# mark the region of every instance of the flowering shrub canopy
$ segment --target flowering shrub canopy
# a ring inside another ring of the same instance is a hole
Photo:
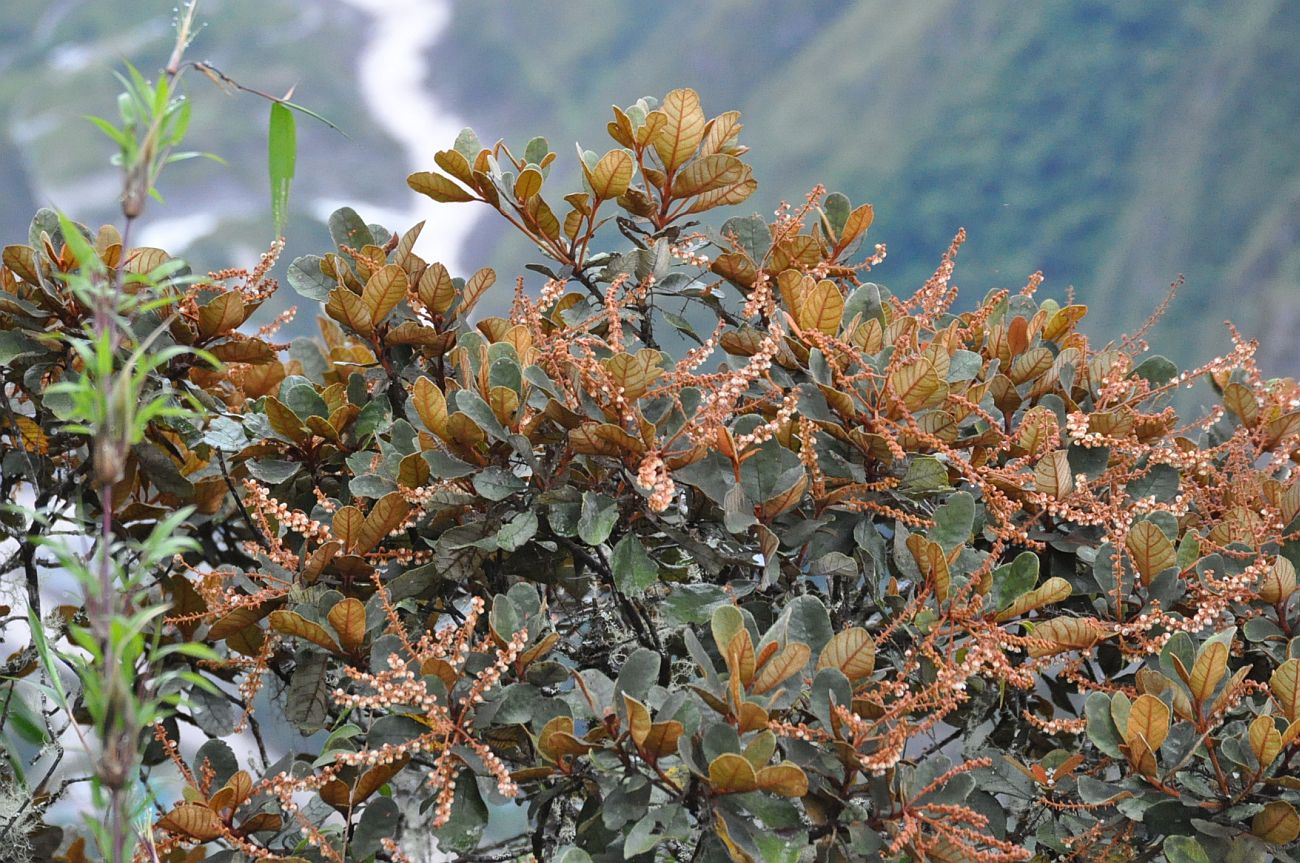
[[[1250,342],[1190,373],[1148,353],[1141,335],[1097,347],[1078,328],[1086,307],[1038,297],[1040,276],[959,310],[951,276],[962,233],[920,289],[895,293],[865,278],[886,253],[867,239],[873,209],[820,189],[774,215],[701,221],[754,192],[735,111],[708,118],[692,90],[614,110],[608,153],[580,152],[581,186],[566,191],[547,185],[555,153],[538,137],[518,153],[465,132],[408,183],[437,201],[491,206],[538,247],[540,288],[518,277],[508,315],[475,315],[497,274],[453,272],[412,252],[421,225],[394,234],[343,208],[329,219],[335,247],[289,265],[288,284],[324,309],[319,339],[277,343],[279,320],[254,332],[245,323],[275,291],[276,246],[254,267],[178,283],[175,264],[150,288],[170,306],[142,305],[128,339],[189,348],[147,374],[148,396],[202,405],[198,418],[158,415],[117,465],[109,518],[129,538],[170,517],[199,547],[154,570],[139,591],[171,603],[156,638],[213,649],[166,660],[205,678],[156,729],[145,758],[165,797],[145,835],[143,860],[419,860],[425,837],[461,859],[779,861],[1288,860],[1300,833],[1300,661],[1296,593],[1300,386],[1261,374]],[[83,479],[102,457],[65,427],[69,398],[52,384],[79,376],[82,360],[60,338],[92,315],[64,286],[92,247],[98,268],[143,275],[170,261],[163,249],[129,248],[111,227],[74,243],[44,210],[25,244],[6,246],[0,271],[3,497],[94,522],[105,504]],[[5,574],[35,585],[52,570],[30,541],[49,526],[9,520],[6,535],[25,540]],[[13,682],[6,725],[49,742],[41,722],[14,719],[50,705]],[[1220,399],[1201,417],[1180,417],[1169,404],[1177,389],[1205,379]],[[79,608],[43,609],[47,641],[72,649]],[[515,805],[527,826],[478,853],[489,817]],[[45,807],[63,773],[38,788],[10,734],[10,762]],[[19,653],[8,669],[20,682],[38,667]],[[57,834],[32,821],[32,841],[58,846]],[[85,859],[69,834],[60,860]]]

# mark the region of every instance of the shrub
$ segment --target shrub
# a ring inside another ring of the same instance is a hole
[[[691,89],[614,110],[608,153],[580,152],[581,186],[564,195],[546,185],[556,155],[537,137],[519,154],[466,133],[408,183],[437,201],[491,206],[539,248],[540,291],[516,278],[508,315],[474,316],[498,279],[491,269],[458,275],[412,251],[422,226],[394,234],[343,208],[328,220],[335,248],[291,262],[288,283],[324,308],[319,340],[275,341],[280,320],[252,332],[244,324],[276,291],[277,243],[255,266],[192,277],[169,255],[38,213],[28,244],[5,247],[0,275],[0,352],[6,396],[3,494],[51,516],[10,515],[5,531],[24,542],[4,568],[28,584],[36,644],[9,661],[6,724],[12,778],[41,813],[78,769],[24,763],[22,735],[51,747],[63,728],[133,728],[87,710],[97,693],[69,691],[55,659],[98,658],[96,590],[82,607],[40,608],[39,583],[55,564],[30,543],[82,523],[107,525],[91,557],[122,562],[102,588],[147,613],[121,663],[156,706],[136,747],[157,809],[140,827],[137,860],[409,860],[429,837],[461,860],[937,861],[1286,859],[1300,832],[1300,639],[1295,638],[1300,386],[1260,374],[1246,340],[1230,355],[1181,374],[1137,337],[1095,348],[1078,328],[1085,306],[1038,298],[1040,275],[958,312],[952,274],[960,233],[929,282],[905,296],[864,279],[886,254],[866,241],[873,210],[820,189],[774,215],[698,221],[754,191],[735,111],[709,119]],[[108,399],[100,416],[83,404],[98,361],[109,381],[130,370],[142,413]],[[1220,399],[1202,418],[1179,417],[1168,404],[1176,390],[1207,379]],[[137,420],[116,449],[83,436],[129,415]],[[86,283],[119,285],[113,310],[87,301]],[[57,832],[26,819],[32,842],[58,845]],[[489,816],[527,821],[483,840]],[[86,859],[81,839],[59,859]]]

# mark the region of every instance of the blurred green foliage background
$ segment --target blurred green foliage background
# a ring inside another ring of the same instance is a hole
[[[1072,289],[1091,309],[1089,331],[1109,335],[1138,328],[1180,272],[1187,282],[1151,341],[1181,365],[1202,360],[1227,346],[1225,318],[1263,342],[1263,368],[1279,376],[1300,374],[1300,14],[1285,0],[1013,3],[730,0],[711,2],[546,2],[402,0],[204,0],[199,15],[209,23],[191,52],[251,86],[280,93],[297,83],[295,98],[341,125],[347,138],[303,117],[287,259],[328,242],[320,218],[332,201],[418,219],[439,205],[413,201],[403,180],[452,140],[395,141],[389,129],[404,117],[374,118],[408,99],[412,115],[433,111],[516,146],[541,133],[563,157],[575,142],[603,152],[608,107],[684,85],[699,90],[708,113],[740,108],[760,190],[741,210],[769,212],[784,198],[797,202],[817,181],[877,208],[871,239],[889,246],[889,259],[873,275],[902,295],[924,282],[959,226],[971,232],[955,278],[970,297],[1023,285],[1029,272],[1044,270],[1048,296]],[[21,239],[32,207],[53,202],[87,223],[112,219],[114,182],[104,142],[80,116],[111,111],[112,70],[128,57],[149,71],[166,60],[171,6],[136,0],[10,0],[0,21],[0,175],[7,203],[0,217],[5,238]],[[271,237],[265,173],[266,106],[256,99],[224,95],[195,74],[188,85],[196,104],[191,145],[220,154],[228,164],[190,162],[173,168],[160,187],[167,201],[148,214],[200,269],[251,262]],[[487,263],[512,276],[530,252],[497,225],[481,220],[457,256],[465,267]],[[422,87],[404,95],[397,70],[385,95],[383,64],[427,63]],[[421,47],[387,42],[403,17],[436,34]],[[355,71],[362,61],[382,73],[364,82]]]

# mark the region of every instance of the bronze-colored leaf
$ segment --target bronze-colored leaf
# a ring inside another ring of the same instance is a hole
[[[369,309],[360,296],[345,287],[339,287],[331,291],[326,302],[325,311],[331,318],[345,325],[360,335],[369,336],[373,333],[373,321]]]
[[[205,338],[212,338],[238,328],[246,318],[245,306],[241,294],[237,291],[228,291],[217,296],[198,309],[200,334]]]
[[[637,438],[631,435],[618,426],[608,423],[587,423],[569,433],[570,448],[576,453],[591,455],[620,456],[625,453],[640,454],[645,450],[644,444]]]
[[[353,651],[364,642],[366,633],[366,614],[364,605],[356,598],[348,597],[335,604],[328,613],[327,620],[338,635],[340,643],[345,650]]]
[[[863,204],[851,211],[847,217],[840,236],[835,245],[836,251],[843,250],[856,240],[867,232],[874,219],[874,211],[871,204]]]
[[[406,296],[409,289],[409,281],[405,270],[398,264],[388,264],[375,271],[366,282],[361,299],[368,310],[373,324],[381,323],[387,316]]]
[[[1226,673],[1229,654],[1229,646],[1221,641],[1212,641],[1205,644],[1199,652],[1190,674],[1188,684],[1192,700],[1198,704],[1203,704],[1207,702]]]
[[[951,584],[950,570],[946,555],[941,546],[918,533],[908,535],[906,546],[913,557],[926,583],[932,587],[938,600],[942,602],[948,600]]]
[[[364,772],[357,780],[350,797],[350,804],[354,807],[362,803],[386,784],[403,769],[410,760],[410,756],[403,756],[390,762],[374,766]]]
[[[448,411],[444,393],[427,377],[422,376],[415,381],[412,390],[412,399],[418,415],[428,430],[445,439],[447,433]]]
[[[658,352],[651,349],[644,349],[636,354],[619,353],[602,361],[602,365],[609,376],[612,385],[621,388],[625,399],[635,399],[646,393],[649,387],[664,371],[659,365],[661,360]]]
[[[909,411],[917,411],[940,404],[947,398],[948,386],[939,376],[933,364],[928,358],[921,357],[896,369],[889,377],[890,389]]]
[[[1070,617],[1056,617],[1038,624],[1033,629],[1032,638],[1041,643],[1030,644],[1028,648],[1029,655],[1036,658],[1073,650],[1081,650],[1089,648],[1101,641],[1105,634],[1095,623],[1083,619]]]
[[[799,303],[795,310],[795,319],[800,329],[806,331],[818,331],[826,335],[834,335],[838,332],[844,308],[844,299],[837,285],[828,279],[823,279],[799,297]]]
[[[1268,803],[1252,819],[1251,832],[1268,843],[1279,846],[1287,845],[1300,836],[1300,816],[1289,802],[1281,800],[1275,800]]]
[[[683,725],[675,719],[661,722],[652,723],[641,746],[642,750],[654,758],[659,758],[674,754],[678,751],[678,741],[684,731]]]
[[[685,88],[674,90],[668,93],[661,108],[656,112],[665,118],[652,140],[653,147],[667,170],[674,171],[694,155],[702,140],[706,119],[701,107],[698,94],[692,89]]]
[[[349,505],[341,508],[335,512],[332,524],[335,537],[343,543],[347,551],[353,551],[364,520],[364,516],[357,507]]]
[[[805,797],[809,788],[807,776],[801,767],[789,761],[785,761],[778,764],[765,767],[758,771],[756,778],[758,786],[762,790],[782,796],[794,798]]]
[[[648,708],[638,700],[624,693],[623,698],[628,720],[628,731],[631,738],[639,748],[646,742],[652,726],[652,720]]]
[[[634,160],[625,150],[617,149],[606,152],[591,171],[589,179],[594,193],[599,200],[612,200],[626,193],[632,179],[634,168]]]
[[[269,604],[245,605],[234,608],[213,622],[206,637],[211,641],[219,641],[256,624],[272,611],[273,606]]]
[[[1284,556],[1278,555],[1270,569],[1261,579],[1258,591],[1260,598],[1264,601],[1272,604],[1276,604],[1287,600],[1295,593],[1297,586],[1297,575],[1294,565]]]
[[[996,616],[996,622],[1004,622],[1018,618],[1033,610],[1068,598],[1074,592],[1071,584],[1062,577],[1054,576],[1035,588],[1019,596],[1005,609]]]
[[[1138,734],[1152,752],[1157,751],[1167,737],[1171,715],[1168,707],[1157,697],[1144,693],[1134,700],[1131,707],[1126,728],[1121,730],[1126,743],[1133,747]]]
[[[182,803],[162,817],[157,823],[156,827],[202,842],[210,841],[223,834],[223,826],[217,814],[207,806],[199,803]]]
[[[268,395],[264,398],[263,408],[273,430],[284,437],[296,443],[301,443],[309,437],[309,431],[294,411],[279,401],[276,397]]]
[[[863,627],[851,627],[835,634],[822,649],[817,664],[818,671],[828,668],[837,668],[852,682],[866,679],[875,669],[875,643]]]
[[[408,186],[418,193],[423,194],[438,202],[467,202],[475,200],[474,195],[462,188],[450,179],[434,172],[416,172],[407,177]]]
[[[702,157],[688,164],[674,179],[672,190],[675,197],[684,198],[729,186],[741,180],[745,174],[745,165],[734,156],[723,154],[715,154]]]
[[[295,612],[282,610],[273,612],[270,616],[270,626],[278,632],[302,638],[334,652],[338,652],[338,647],[334,640],[325,628]]]
[[[251,796],[253,788],[253,782],[251,776],[245,771],[241,770],[233,774],[224,786],[209,799],[209,807],[219,813],[227,809],[235,809]]]
[[[1292,658],[1281,664],[1270,677],[1269,686],[1288,720],[1293,722],[1300,719],[1300,659]]]
[[[1260,715],[1255,718],[1248,727],[1248,739],[1251,747],[1260,765],[1262,771],[1271,765],[1283,748],[1283,738],[1272,715]]]
[[[376,502],[362,524],[356,536],[355,553],[364,555],[373,549],[391,532],[395,530],[403,524],[410,512],[411,506],[399,492],[391,492]]]
[[[724,655],[729,671],[738,678],[742,685],[748,687],[754,678],[756,661],[753,643],[748,631],[742,627],[733,635],[728,644]]]
[[[461,294],[461,300],[456,310],[457,317],[464,319],[487,291],[495,283],[496,274],[493,269],[486,267],[478,270],[467,280]]]
[[[535,167],[527,166],[519,174],[514,185],[513,191],[517,200],[523,201],[539,193],[545,180],[542,172]]]
[[[1067,496],[1074,491],[1074,478],[1068,462],[1068,453],[1064,450],[1057,450],[1044,456],[1036,465],[1034,472],[1035,489],[1039,492],[1053,498],[1059,499]]]
[[[1149,585],[1152,579],[1166,569],[1177,566],[1177,553],[1172,543],[1155,523],[1150,521],[1142,521],[1133,525],[1126,539],[1126,548],[1138,571],[1143,585]]]
[[[758,786],[757,776],[751,763],[741,755],[734,753],[723,753],[715,758],[709,765],[709,782],[715,792],[722,793],[743,793],[756,790]]]
[[[749,690],[756,694],[765,694],[800,672],[804,668],[811,656],[811,648],[806,644],[799,642],[788,643],[779,653],[763,664]]]

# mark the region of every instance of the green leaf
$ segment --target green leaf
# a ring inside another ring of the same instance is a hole
[[[609,536],[618,519],[618,506],[615,500],[605,495],[589,491],[583,493],[581,511],[578,522],[578,536],[584,543],[594,546],[602,544]]]
[[[344,206],[332,213],[329,218],[328,225],[332,240],[336,246],[346,245],[354,249],[360,249],[367,245],[373,244],[374,238],[369,228],[354,210]]]
[[[973,496],[963,491],[951,495],[944,504],[936,509],[934,515],[935,526],[929,533],[929,538],[938,543],[946,553],[957,547],[966,543],[972,532],[975,514],[975,502]]]
[[[527,543],[536,534],[538,527],[538,519],[535,512],[529,510],[518,514],[498,530],[496,537],[497,545],[506,552],[513,552]]]
[[[326,675],[328,660],[325,654],[303,650],[298,653],[295,668],[287,692],[285,715],[303,734],[310,734],[322,728],[328,714],[329,688]]]
[[[1175,378],[1178,373],[1177,367],[1169,360],[1163,356],[1155,355],[1145,360],[1132,372],[1132,376],[1136,376],[1145,380],[1153,386],[1162,386]]]
[[[526,485],[523,480],[501,468],[490,466],[475,475],[472,481],[475,491],[480,495],[490,501],[494,502],[503,500],[511,495],[524,489]]]
[[[1085,713],[1087,721],[1087,733],[1090,740],[1101,752],[1114,758],[1124,758],[1120,746],[1123,742],[1112,716],[1110,699],[1105,693],[1093,692],[1088,697],[1085,703]]]
[[[614,687],[613,700],[614,704],[622,704],[622,694],[627,694],[643,702],[651,686],[657,683],[661,665],[661,656],[648,648],[638,648],[627,657],[619,671]]]
[[[1163,847],[1164,854],[1169,863],[1210,863],[1210,859],[1206,851],[1197,840],[1189,836],[1172,835],[1166,838]]]
[[[628,533],[618,542],[612,553],[611,563],[616,587],[626,594],[639,595],[656,582],[658,577],[658,567],[655,561],[651,558],[638,538],[634,534]]]
[[[1036,553],[1027,551],[1021,553],[1009,563],[996,568],[992,574],[991,608],[999,611],[1009,606],[1011,602],[1019,596],[1034,588],[1038,581],[1040,561]]]
[[[356,860],[366,860],[380,850],[382,839],[393,836],[397,832],[399,816],[399,808],[391,798],[379,796],[367,804],[355,829],[348,849],[352,858]]]
[[[268,166],[270,179],[272,214],[277,236],[282,235],[287,218],[287,209],[290,187],[294,176],[296,160],[296,134],[294,113],[279,102],[272,102],[270,110],[268,141]]]
[[[296,259],[291,263],[287,271],[287,278],[290,285],[297,293],[307,298],[321,302],[326,301],[330,292],[339,285],[337,281],[326,275],[321,269],[322,258],[315,255],[307,255]]]
[[[467,854],[477,848],[488,821],[488,809],[479,792],[476,779],[472,770],[463,770],[457,778],[451,809],[451,817],[445,826],[434,831],[440,851]]]

